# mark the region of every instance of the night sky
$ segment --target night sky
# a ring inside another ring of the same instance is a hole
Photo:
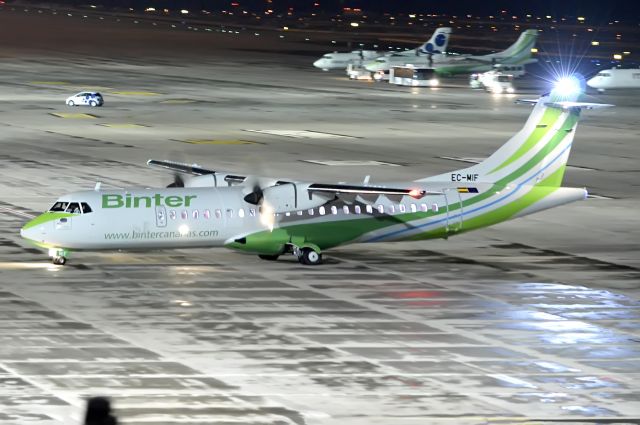
[[[206,9],[211,11],[229,9],[232,2],[238,2],[241,8],[259,12],[269,8],[277,12],[285,11],[290,7],[299,12],[314,11],[330,14],[338,13],[344,7],[357,7],[362,9],[364,13],[377,14],[387,12],[396,14],[405,12],[450,14],[463,16],[467,14],[486,16],[496,15],[502,10],[506,10],[509,15],[523,15],[528,13],[533,15],[572,16],[584,16],[593,23],[617,19],[633,23],[640,23],[640,1],[636,0],[537,0],[533,1],[495,0],[336,0],[270,0],[209,0],[93,0],[91,3],[116,7],[132,7],[137,9],[151,6],[172,9],[186,8],[194,10]],[[83,5],[90,3],[86,0],[57,0],[56,3]],[[41,0],[36,1],[42,5]]]

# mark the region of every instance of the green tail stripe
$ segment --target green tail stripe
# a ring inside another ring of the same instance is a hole
[[[563,112],[557,108],[548,108],[545,112],[533,131],[524,143],[520,147],[517,151],[512,154],[508,159],[488,173],[490,175],[506,167],[519,159],[539,143],[549,132],[553,130],[554,125]]]

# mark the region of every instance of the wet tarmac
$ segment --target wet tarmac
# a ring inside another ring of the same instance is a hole
[[[70,47],[49,54],[46,49],[0,50],[4,63],[0,99],[0,424],[79,424],[85,397],[110,395],[124,424],[368,424],[640,423],[640,271],[637,175],[637,97],[618,92],[595,97],[618,106],[611,111],[587,113],[577,132],[565,185],[587,187],[600,197],[445,241],[349,246],[329,252],[325,266],[308,268],[287,257],[275,263],[220,249],[73,254],[67,267],[51,266],[44,252],[23,242],[17,232],[28,217],[49,207],[59,194],[92,187],[97,180],[107,187],[167,185],[173,177],[143,165],[151,157],[193,161],[231,171],[306,177],[320,181],[415,178],[459,167],[460,162],[448,158],[486,157],[525,121],[529,108],[512,104],[515,98],[487,96],[467,89],[462,78],[449,80],[443,89],[418,91],[350,81],[340,75],[310,69],[310,57],[233,50],[233,42],[218,42],[209,57],[182,51],[179,61],[155,47],[149,56],[123,47],[123,57],[84,55]],[[63,99],[86,87],[96,88],[106,96],[104,108],[67,108]],[[524,96],[535,95],[530,82]],[[300,48],[283,42],[283,50]]]

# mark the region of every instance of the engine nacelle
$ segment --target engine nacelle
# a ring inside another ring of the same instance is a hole
[[[263,206],[270,209],[275,213],[281,213],[290,212],[314,208],[323,205],[334,198],[334,195],[313,193],[308,191],[309,184],[286,183],[275,186],[271,186],[263,189]]]

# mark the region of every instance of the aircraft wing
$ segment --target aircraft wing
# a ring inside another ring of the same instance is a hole
[[[416,199],[429,195],[441,195],[443,192],[430,191],[414,188],[395,188],[364,185],[338,184],[312,183],[305,187],[309,192],[328,193],[338,196],[370,196],[374,195],[395,196],[410,196]],[[147,161],[147,165],[162,168],[176,172],[198,176],[212,174],[224,174],[224,180],[230,183],[243,183],[247,180],[249,176],[235,175],[226,174],[215,170],[202,167],[196,164],[189,164],[172,161],[151,159]],[[274,181],[274,186],[285,184],[295,184],[294,182],[281,180]]]
[[[210,174],[225,174],[225,181],[232,183],[241,183],[246,180],[247,176],[233,175],[214,170],[201,167],[196,164],[189,164],[172,161],[151,159],[147,161],[147,165],[167,169],[176,172],[198,176]]]
[[[434,192],[418,189],[396,188],[369,186],[365,186],[342,184],[328,184],[314,183],[309,186],[307,190],[311,192],[333,193],[338,196],[342,194],[355,195],[374,195],[397,196],[410,196],[416,199],[419,199],[427,195],[439,195],[443,192]]]

